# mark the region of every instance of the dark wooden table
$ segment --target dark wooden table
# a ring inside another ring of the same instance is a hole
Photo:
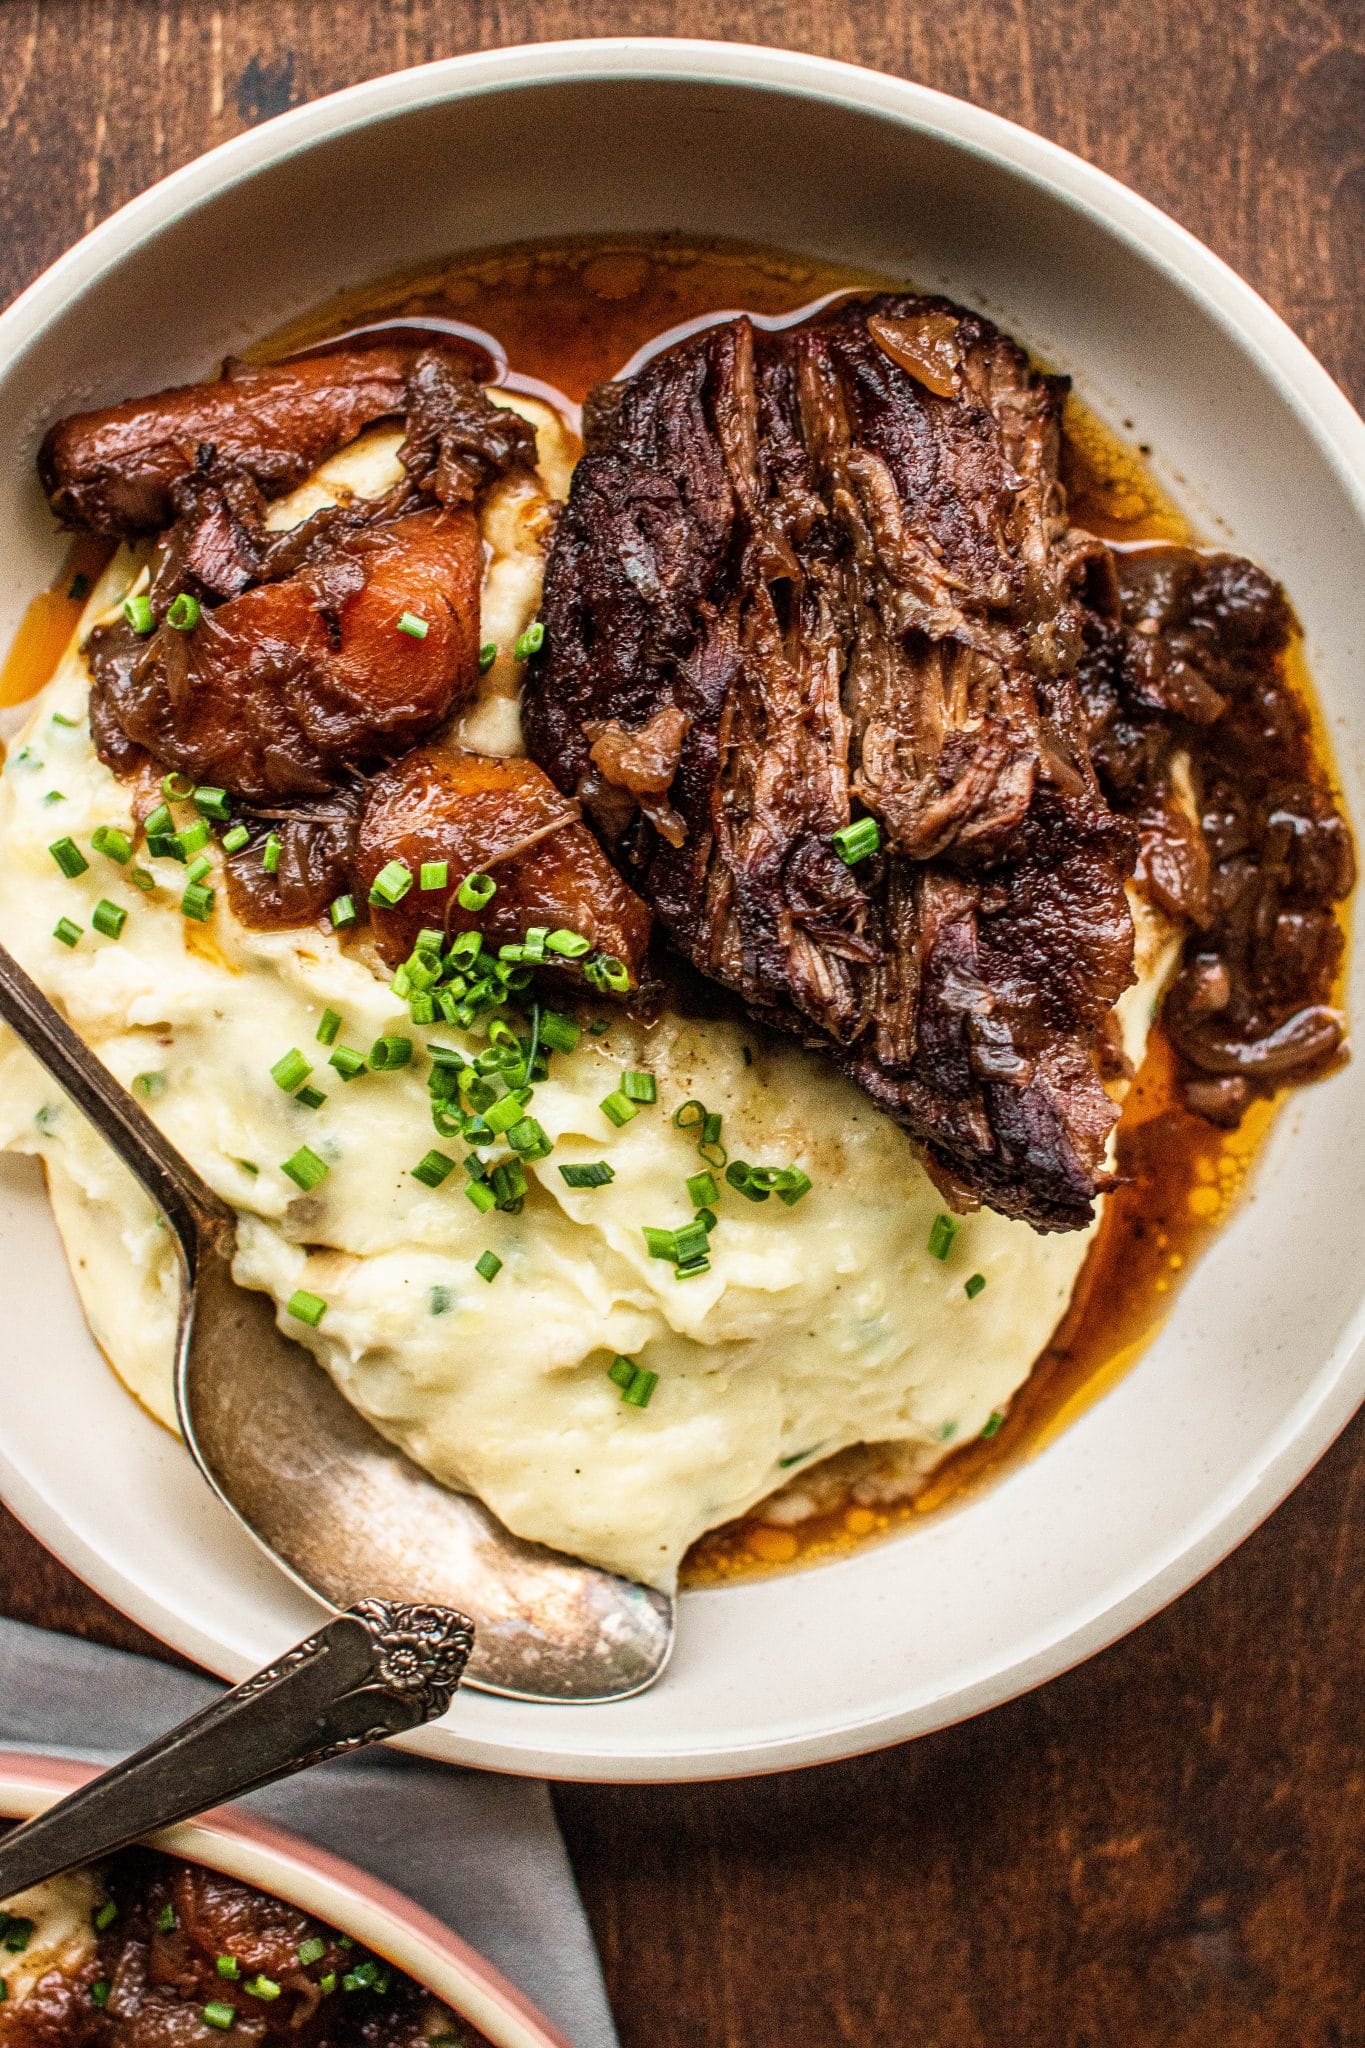
[[[1365,1625],[1365,1427],[1358,1423],[1268,1526],[1183,1601],[1120,1646],[1009,1708],[916,1745],[836,1767],[752,1783],[681,1789],[563,1788],[556,1800],[600,1942],[626,2048],[1202,2048],[1351,2048],[1365,2044],[1365,1769],[1360,1744]],[[1365,9],[1360,0],[1146,0],[1141,7],[1097,8],[1087,0],[877,0],[498,0],[0,0],[0,295],[7,298],[103,216],[155,179],[243,126],[368,75],[468,49],[593,32],[724,36],[796,46],[913,77],[991,107],[1054,138],[1136,186],[1223,254],[1286,315],[1359,404],[1365,396]],[[153,1648],[10,1523],[0,1519],[0,1605],[13,1614],[123,1644]]]

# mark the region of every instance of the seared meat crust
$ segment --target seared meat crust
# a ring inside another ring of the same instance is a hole
[[[768,334],[737,319],[684,342],[593,402],[589,440],[546,572],[546,649],[529,678],[524,711],[529,750],[588,811],[683,953],[768,1020],[830,1050],[965,1194],[1047,1229],[1082,1225],[1105,1182],[1104,1151],[1116,1111],[1099,1078],[1103,1037],[1114,1001],[1132,979],[1133,932],[1124,889],[1137,839],[1100,793],[1074,679],[1084,617],[1079,588],[1100,545],[1068,531],[1056,469],[1063,384],[1034,372],[1020,348],[982,319],[935,299],[887,295],[844,303],[800,326]],[[883,852],[850,868],[831,837],[865,811],[879,822]],[[660,736],[677,752],[666,798],[631,766],[658,757]]]

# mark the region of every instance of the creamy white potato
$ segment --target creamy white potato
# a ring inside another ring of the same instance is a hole
[[[1044,1236],[985,1211],[964,1219],[946,1260],[929,1255],[930,1232],[944,1205],[905,1137],[826,1061],[732,1024],[669,1016],[647,1029],[600,1004],[606,1030],[553,1059],[533,1106],[555,1149],[527,1170],[532,1189],[520,1216],[478,1213],[455,1175],[432,1191],[411,1170],[434,1143],[427,1092],[428,1060],[342,1084],[315,1032],[326,1007],[342,1015],[341,1042],[363,1050],[387,1030],[479,1049],[453,1029],[417,1032],[366,951],[316,931],[264,934],[237,924],[222,892],[206,927],[180,916],[181,869],[157,860],[158,893],[140,897],[116,865],[91,852],[89,872],[68,881],[46,849],[62,833],[86,849],[99,824],[129,825],[129,791],[97,761],[86,718],[88,675],[74,642],[12,751],[0,784],[0,934],[203,1176],[241,1215],[237,1279],[273,1294],[288,1332],[310,1347],[355,1405],[435,1475],[479,1495],[517,1533],[664,1586],[695,1536],[755,1504],[804,1463],[859,1441],[902,1440],[921,1447],[926,1466],[983,1428],[1023,1381],[1069,1298],[1089,1233]],[[172,1428],[171,1354],[177,1282],[170,1240],[145,1197],[25,1051],[0,1033],[0,1143],[40,1157],[94,1336],[134,1395]],[[549,501],[524,483],[504,487],[487,510],[483,636],[502,651],[456,735],[487,751],[517,751],[515,639],[537,608]],[[794,1208],[722,1191],[708,1274],[683,1281],[647,1251],[641,1225],[677,1227],[693,1213],[684,1182],[703,1165],[671,1112],[692,1097],[721,1112],[730,1158],[805,1169],[814,1187]],[[376,494],[396,475],[397,435],[375,431],[334,461],[277,512],[281,524],[345,493]],[[1128,1052],[1139,1056],[1174,941],[1143,912],[1141,979],[1122,1004]],[[627,1067],[652,1071],[660,1100],[618,1131],[599,1107]],[[310,1112],[274,1084],[270,1064],[293,1046],[306,1052],[327,1102]],[[659,1376],[647,1408],[624,1404],[607,1368],[621,1353]],[[564,489],[568,444],[550,415],[531,405],[551,490]],[[302,1195],[280,1168],[305,1143],[331,1168],[315,1191]],[[604,1159],[616,1170],[610,1186],[569,1190],[559,1165]],[[96,936],[89,919],[101,895],[130,911],[118,943]],[[123,557],[93,596],[86,624],[120,595],[136,565]],[[328,1303],[316,1331],[283,1313],[296,1288]],[[84,927],[74,950],[51,936],[62,916]],[[474,1268],[486,1249],[504,1262],[491,1285]]]
[[[92,1872],[80,1870],[43,1883],[5,1900],[5,1915],[33,1921],[32,1931],[22,1951],[6,1949],[0,1953],[0,1979],[5,1985],[5,2003],[9,2006],[20,2004],[44,1977],[55,1971],[67,1976],[77,1976],[94,1954],[96,1944],[93,1917],[104,1898],[103,1886]]]

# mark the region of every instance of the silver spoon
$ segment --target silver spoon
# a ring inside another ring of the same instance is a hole
[[[280,1331],[268,1296],[236,1287],[230,1271],[236,1237],[236,1216],[171,1146],[148,1116],[87,1048],[11,955],[0,945],[0,1015],[98,1129],[149,1194],[171,1228],[183,1271],[176,1363],[176,1402],[185,1442],[215,1491],[249,1532],[301,1586],[338,1609],[370,1597],[456,1607],[473,1617],[477,1639],[465,1681],[472,1687],[524,1700],[592,1703],[627,1697],[651,1685],[666,1664],[673,1637],[673,1604],[665,1595],[514,1537],[476,1500],[443,1487],[379,1435],[347,1402],[310,1354]]]
[[[114,1852],[145,1835],[332,1757],[415,1728],[444,1713],[465,1669],[472,1639],[468,1618],[450,1610],[366,1600],[337,1618],[273,1663],[138,1752],[100,1774],[0,1840],[0,1900]]]

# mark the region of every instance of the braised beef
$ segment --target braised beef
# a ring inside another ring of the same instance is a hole
[[[531,753],[585,806],[681,951],[767,1019],[827,1048],[968,1195],[1048,1229],[1083,1224],[1106,1181],[1103,1154],[1117,1112],[1100,1079],[1105,1020],[1133,973],[1133,932],[1124,889],[1137,842],[1098,789],[1073,678],[1084,624],[1080,587],[1098,544],[1068,531],[1057,469],[1062,383],[1035,372],[1020,349],[987,322],[938,300],[889,295],[845,304],[776,334],[732,320],[680,344],[592,406],[589,442],[548,564],[545,649],[528,682],[524,717]],[[665,732],[676,757],[664,819],[647,817],[627,741]],[[879,825],[882,851],[849,867],[832,842],[849,821],[870,815]]]

